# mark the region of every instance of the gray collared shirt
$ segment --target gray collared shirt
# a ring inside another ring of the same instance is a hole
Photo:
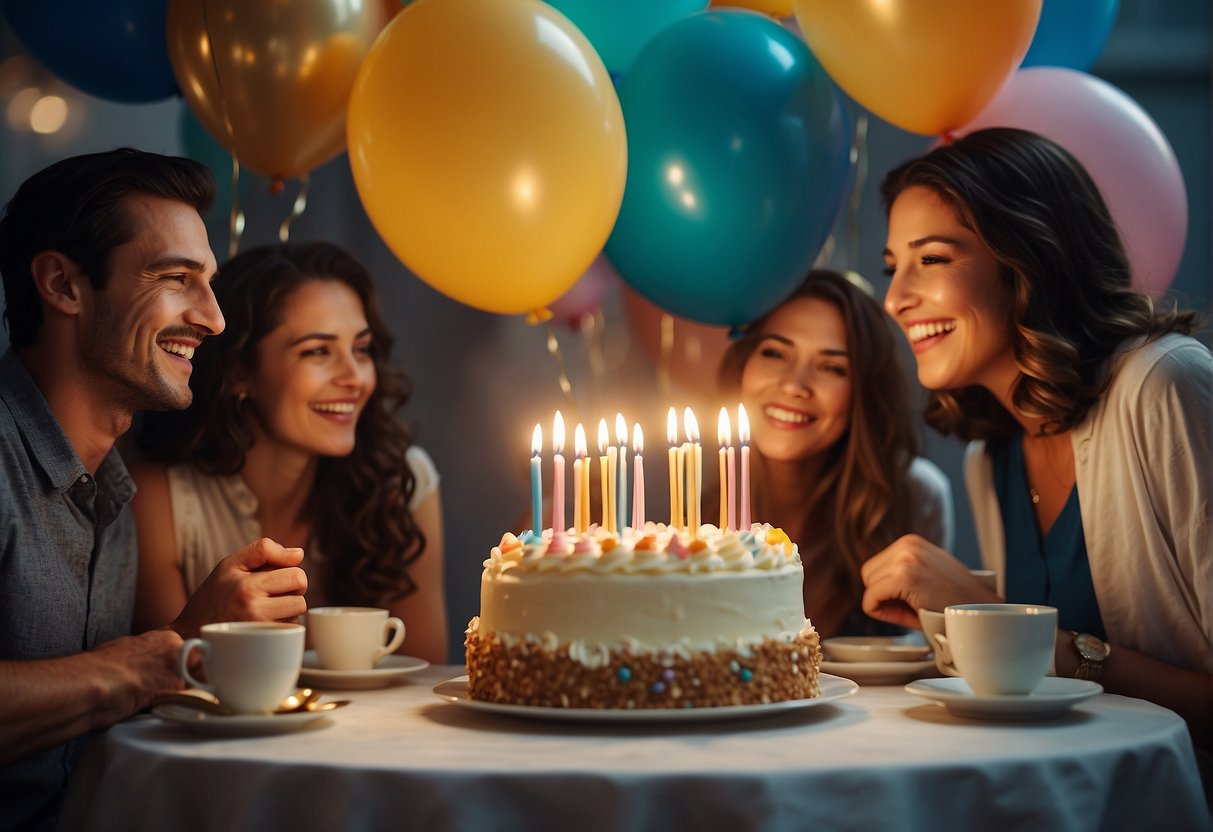
[[[0,660],[44,659],[76,654],[131,632],[137,564],[137,540],[128,504],[136,489],[116,449],[111,449],[94,476],[89,473],[69,443],[45,399],[12,349],[0,359]],[[85,743],[86,737],[0,768],[0,829],[44,828],[53,825],[66,785]]]

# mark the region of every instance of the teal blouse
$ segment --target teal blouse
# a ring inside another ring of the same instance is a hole
[[[1043,538],[1038,527],[1025,469],[1022,434],[1013,440],[991,444],[994,484],[1003,522],[1006,551],[1005,595],[1007,602],[1044,604],[1058,608],[1059,627],[1093,634],[1104,640],[1106,636],[1092,580],[1081,518],[1079,493],[1075,485],[1057,519]]]

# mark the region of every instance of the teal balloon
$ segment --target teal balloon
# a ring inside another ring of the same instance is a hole
[[[1044,0],[1037,29],[1021,67],[1046,66],[1061,67],[1084,71],[1088,70],[1094,65],[1106,42],[1117,17],[1119,0]]]
[[[599,0],[547,0],[548,4],[564,14],[589,40],[612,76],[623,76],[641,48],[660,31],[672,23],[707,7],[709,0]]]
[[[676,315],[709,324],[739,326],[772,309],[803,280],[831,230],[846,189],[849,171],[850,131],[839,94],[803,41],[769,18],[742,10],[719,10],[693,15],[665,29],[642,50],[618,89],[627,127],[629,160],[624,200],[605,252],[624,280],[648,300]]]

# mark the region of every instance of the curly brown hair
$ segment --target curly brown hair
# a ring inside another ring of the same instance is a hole
[[[976,234],[997,259],[1011,309],[1013,355],[1020,373],[1010,398],[1020,412],[1044,420],[1043,433],[1062,433],[1080,422],[1111,379],[1105,368],[1118,346],[1137,335],[1153,339],[1169,332],[1192,333],[1200,323],[1197,313],[1157,308],[1149,296],[1130,288],[1130,264],[1111,215],[1095,183],[1079,162],[1061,146],[1037,133],[1011,128],[993,128],[974,132],[899,166],[887,175],[881,187],[886,217],[898,195],[911,186],[928,187],[953,209],[959,222]],[[965,440],[1010,438],[1021,430],[1020,425],[987,389],[977,386],[931,392],[925,420],[943,435],[954,434]]]
[[[893,325],[869,290],[835,271],[814,270],[784,303],[801,298],[817,298],[837,307],[843,319],[850,354],[852,389],[848,430],[832,449],[809,502],[804,507],[804,517],[830,518],[815,526],[829,530],[828,551],[839,556],[833,563],[839,588],[850,598],[858,598],[864,589],[859,568],[870,557],[910,530],[913,510],[907,471],[919,451],[919,440],[911,413],[911,396],[905,368],[899,362]],[[738,396],[745,366],[767,333],[766,324],[775,309],[746,326],[743,337],[732,343],[721,360],[716,378],[722,395]],[[752,447],[752,502],[756,519],[774,521],[767,511],[763,472],[765,461],[758,449]]]
[[[358,422],[354,450],[345,457],[320,457],[305,510],[313,520],[313,536],[323,556],[321,577],[329,603],[381,605],[417,590],[407,568],[424,551],[426,540],[409,507],[416,483],[405,457],[412,440],[410,428],[398,415],[412,393],[409,378],[388,362],[393,339],[382,318],[372,277],[352,255],[326,241],[260,246],[241,253],[221,266],[214,290],[227,327],[196,353],[191,381],[195,403],[185,411],[146,414],[137,439],[138,447],[165,465],[187,463],[210,475],[232,475],[240,471],[255,440],[246,408],[241,407],[234,388],[239,377],[255,368],[258,343],[281,323],[286,302],[301,285],[314,280],[336,280],[350,287],[361,299],[371,333],[377,383]]]

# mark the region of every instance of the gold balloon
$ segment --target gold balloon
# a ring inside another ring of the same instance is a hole
[[[245,166],[258,174],[278,179],[299,177],[343,151],[346,140],[346,115],[349,96],[362,61],[390,16],[386,3],[341,0],[170,0],[167,16],[167,46],[173,69],[185,100],[207,130]]]
[[[924,134],[937,134],[965,126],[991,101],[1022,61],[1030,45],[1041,12],[1042,0],[845,0],[794,0],[795,17],[814,55],[838,85],[857,102],[881,118],[907,131]]]
[[[533,313],[559,298],[586,270],[602,248],[618,215],[626,180],[626,131],[618,98],[604,64],[586,38],[561,14],[540,0],[416,0],[388,25],[363,65],[349,103],[349,158],[358,193],[372,223],[393,252],[420,278],[453,299],[483,310],[503,314]]]

